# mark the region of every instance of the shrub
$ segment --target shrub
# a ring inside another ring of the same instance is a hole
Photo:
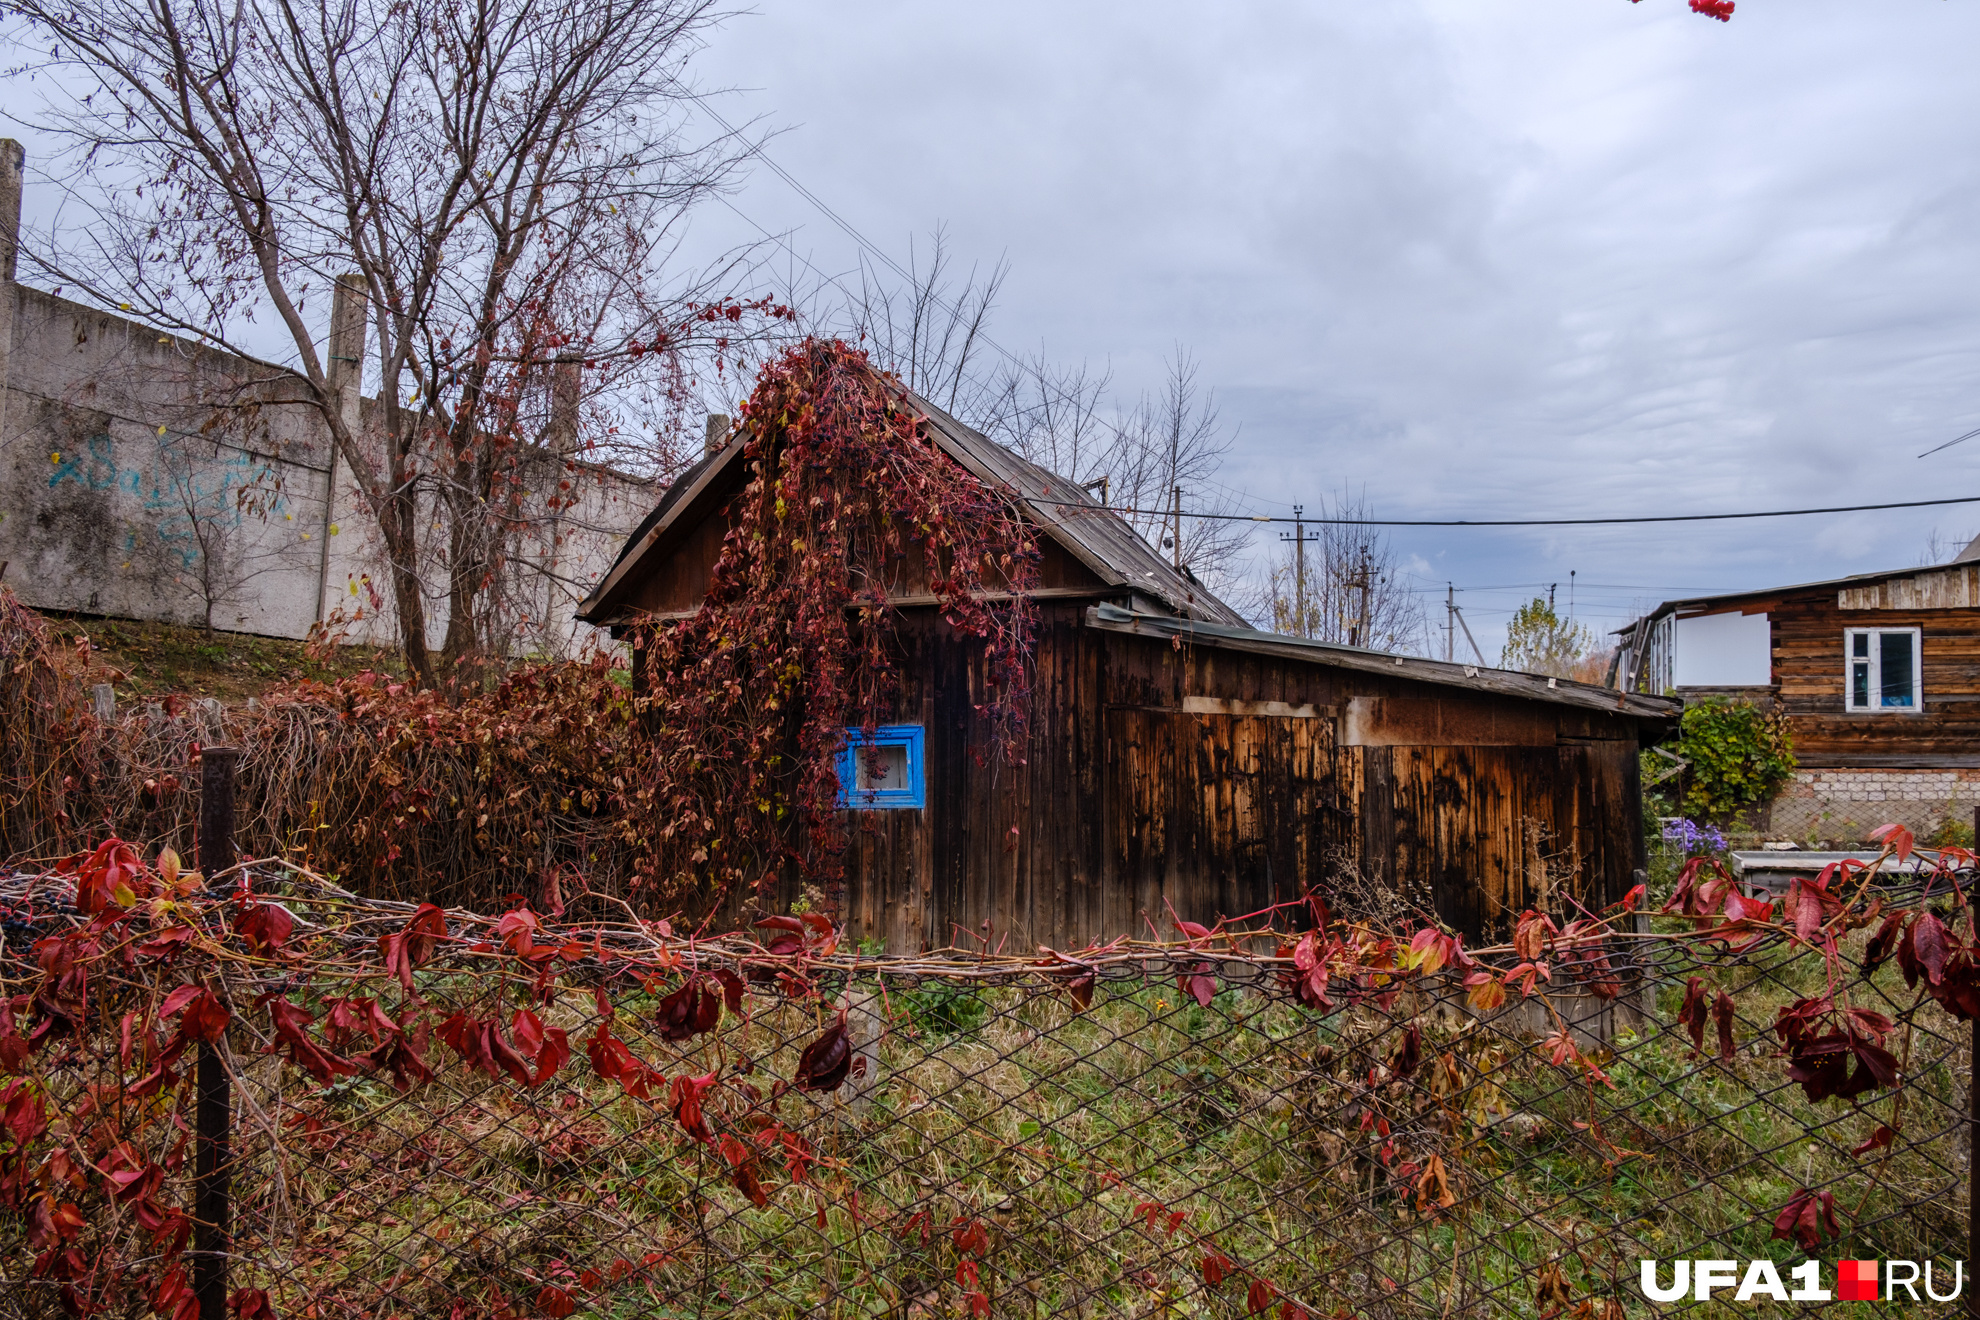
[[[1681,815],[1696,820],[1724,820],[1765,800],[1792,776],[1795,766],[1791,737],[1782,717],[1762,710],[1749,701],[1711,697],[1687,708],[1681,719],[1679,739],[1667,748],[1687,763],[1670,796],[1656,794],[1652,804],[1660,815]]]

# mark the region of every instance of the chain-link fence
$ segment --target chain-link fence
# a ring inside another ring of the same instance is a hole
[[[1789,1306],[1849,1315],[1838,1260],[1917,1261],[1944,1298],[1968,1246],[1969,1029],[1947,1010],[1971,941],[1964,907],[1947,878],[1859,877],[1818,932],[1756,901],[1732,921],[1524,922],[1514,947],[1472,954],[1432,928],[1390,933],[1340,920],[1281,937],[1178,930],[1178,940],[1015,958],[856,956],[818,915],[778,918],[744,938],[692,940],[654,924],[554,923],[521,909],[498,919],[355,899],[307,873],[264,867],[224,897],[107,848],[64,875],[17,875],[4,884],[6,1020],[0,1031],[0,1314],[194,1316],[222,1284],[236,1316],[1009,1316],[1614,1317],[1649,1313],[1644,1280],[1668,1291],[1678,1261],[1736,1261],[1732,1283],[1671,1307],[1830,1294]]]

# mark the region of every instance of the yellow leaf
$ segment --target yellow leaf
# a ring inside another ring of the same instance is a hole
[[[1481,1012],[1492,1012],[1505,1004],[1506,992],[1503,984],[1494,979],[1482,981],[1470,987],[1467,993],[1467,1000],[1473,1008]]]

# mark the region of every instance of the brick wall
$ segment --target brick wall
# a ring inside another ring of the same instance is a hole
[[[1924,839],[1948,817],[1970,823],[1976,804],[1980,804],[1980,769],[1801,769],[1773,801],[1767,828],[1770,837],[1796,840],[1853,843],[1863,840],[1869,830],[1887,822],[1901,823]]]

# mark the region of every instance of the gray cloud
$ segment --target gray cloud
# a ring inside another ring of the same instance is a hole
[[[1585,515],[1724,510],[1980,493],[1980,441],[1922,461],[1917,453],[1980,423],[1979,84],[1967,66],[1980,43],[1980,10],[1933,0],[1743,0],[1729,25],[1694,17],[1679,0],[1395,0],[1381,4],[1084,4],[762,0],[717,36],[700,67],[726,115],[783,128],[768,149],[791,172],[897,257],[939,221],[964,260],[1011,259],[994,333],[1007,345],[1110,366],[1128,393],[1156,383],[1165,353],[1188,344],[1241,434],[1225,480],[1269,513],[1349,486],[1389,516]],[[1584,619],[1612,627],[1636,604],[1683,592],[1798,581],[1916,561],[1930,532],[1980,529],[1973,509],[1679,527],[1395,533],[1438,596],[1446,578],[1465,588],[1487,649],[1521,593],[1576,571]],[[731,201],[827,271],[854,267],[853,244],[766,170]],[[757,235],[735,212],[713,205],[696,221],[696,243],[710,252]]]

